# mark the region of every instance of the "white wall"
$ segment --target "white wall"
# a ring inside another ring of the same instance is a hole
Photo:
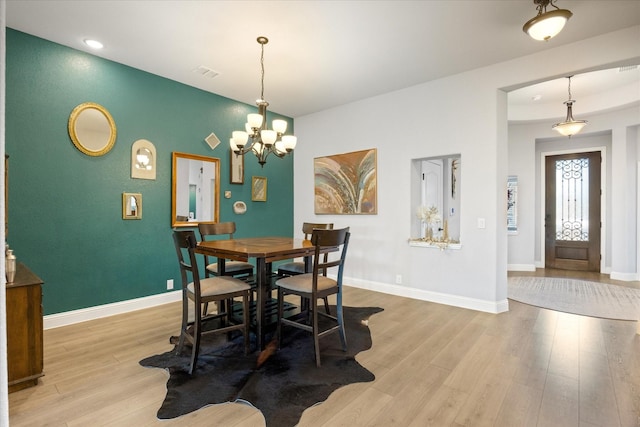
[[[639,61],[640,57],[640,25],[620,31],[500,64],[449,77],[295,119],[295,132],[299,139],[294,158],[294,230],[300,230],[304,221],[333,222],[336,227],[351,226],[352,235],[345,275],[345,284],[492,312],[508,309],[506,285],[507,258],[506,208],[507,151],[507,118],[506,95],[500,88],[515,88],[526,83],[619,63]],[[444,155],[461,152],[461,250],[442,250],[407,246],[412,216],[410,197],[411,159]],[[313,210],[313,158],[376,147],[378,151],[378,215],[316,216]],[[478,229],[478,218],[486,219],[486,228]],[[396,284],[396,275],[402,275],[402,284]]]

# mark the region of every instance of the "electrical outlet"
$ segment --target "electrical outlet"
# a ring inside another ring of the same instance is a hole
[[[167,282],[167,290],[172,290],[174,287],[174,280],[172,279],[168,279]]]
[[[402,284],[402,275],[398,275],[400,274],[396,275],[396,284]]]

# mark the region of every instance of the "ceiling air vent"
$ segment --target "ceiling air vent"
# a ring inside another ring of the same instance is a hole
[[[219,73],[210,68],[204,66],[200,66],[196,68],[192,71],[194,72],[208,78],[213,78],[219,75]]]

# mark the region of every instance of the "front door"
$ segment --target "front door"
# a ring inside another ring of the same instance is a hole
[[[545,236],[545,267],[550,268],[600,272],[601,212],[601,152],[578,153],[546,157]]]

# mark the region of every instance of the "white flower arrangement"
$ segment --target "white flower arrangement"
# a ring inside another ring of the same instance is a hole
[[[442,222],[442,217],[439,215],[437,207],[433,206],[429,207],[423,206],[419,206],[417,215],[420,219],[428,224],[438,224]]]

